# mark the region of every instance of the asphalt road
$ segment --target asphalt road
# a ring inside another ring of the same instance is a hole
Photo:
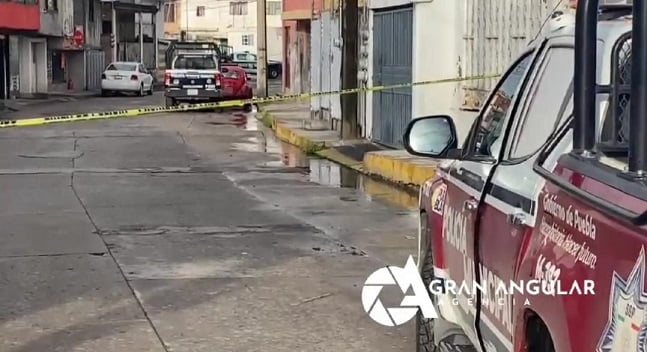
[[[308,160],[287,146],[275,142],[251,119],[233,119],[230,113],[185,113],[26,128],[0,130],[0,185],[3,195],[0,210],[0,352],[91,351],[113,352],[166,351],[412,351],[415,345],[412,323],[398,328],[383,327],[371,321],[363,310],[360,299],[362,283],[375,270],[387,264],[402,266],[416,248],[416,212],[387,203],[389,188],[377,197],[352,187],[358,176],[322,161]],[[400,303],[402,294],[384,297],[385,304]]]

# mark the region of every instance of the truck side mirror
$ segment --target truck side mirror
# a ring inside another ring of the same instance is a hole
[[[405,148],[412,155],[445,159],[451,159],[456,157],[455,153],[458,140],[454,122],[449,116],[443,115],[435,115],[414,119],[408,125],[403,139]]]

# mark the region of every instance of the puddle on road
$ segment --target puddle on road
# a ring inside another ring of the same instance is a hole
[[[245,124],[242,128],[252,131],[261,131],[258,135],[246,138],[243,142],[233,143],[232,147],[237,150],[252,152],[263,152],[280,156],[279,160],[264,163],[260,166],[271,167],[285,167],[302,169],[304,174],[308,176],[310,182],[332,187],[357,189],[370,200],[384,202],[393,206],[409,210],[415,210],[418,206],[418,194],[372,178],[328,160],[308,156],[298,148],[277,139],[271,131],[260,123],[253,114],[237,113],[245,117]],[[357,201],[357,197],[342,197],[341,201]]]

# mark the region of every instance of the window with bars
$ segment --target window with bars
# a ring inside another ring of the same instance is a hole
[[[613,50],[612,58],[611,79],[609,105],[602,127],[601,138],[602,142],[600,147],[603,152],[608,153],[627,153],[629,146],[629,130],[630,126],[629,122],[631,95],[631,71],[632,37],[630,31],[619,38],[615,44]]]
[[[242,1],[239,1],[235,2],[230,2],[230,6],[229,9],[230,15],[247,15],[248,11],[247,6],[247,2]]]
[[[201,17],[205,16],[205,6],[197,6],[196,9],[196,15],[197,17]]]
[[[282,10],[281,2],[279,1],[268,1],[267,4],[267,15],[277,15],[281,14]]]

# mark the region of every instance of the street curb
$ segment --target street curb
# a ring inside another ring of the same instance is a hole
[[[315,154],[322,149],[327,148],[325,142],[317,142],[313,141],[307,137],[300,134],[298,129],[289,127],[279,122],[278,122],[273,125],[275,126],[274,131],[277,138],[285,142],[296,146],[308,154]]]
[[[413,157],[404,151],[398,150],[393,151],[382,151],[368,152],[365,156],[363,162],[364,168],[369,175],[377,176],[396,183],[411,186],[421,186],[429,179],[434,177],[439,163],[438,161]]]
[[[363,162],[359,162],[346,156],[332,147],[333,143],[313,141],[300,133],[300,129],[287,126],[273,117],[271,113],[261,109],[261,122],[266,126],[272,129],[279,140],[294,145],[308,154],[315,155],[332,161],[366,175],[376,177],[389,182],[416,189],[429,179],[435,176],[439,161],[414,157],[403,150],[373,151],[365,154]]]
[[[314,154],[321,157],[332,161],[349,168],[361,173],[366,174],[363,163],[350,158],[336,150],[337,149],[329,148],[318,151]]]

